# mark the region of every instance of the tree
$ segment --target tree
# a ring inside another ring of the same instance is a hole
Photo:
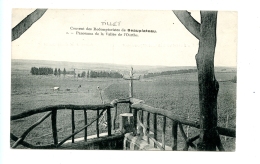
[[[90,78],[90,74],[89,69],[87,73],[87,78]]]
[[[66,69],[64,67],[63,74],[65,78],[66,73]]]
[[[38,75],[38,68],[34,67],[32,67],[30,73],[33,75]]]
[[[51,68],[45,67],[35,68],[37,67],[32,67],[30,73],[33,75],[46,75],[53,74],[53,69]]]
[[[57,76],[57,68],[55,68],[54,73],[55,76]]]
[[[53,74],[53,68],[48,68],[48,74]]]
[[[231,80],[232,81],[230,82],[237,83],[237,76],[233,76],[235,77]]]
[[[58,70],[58,75],[60,78],[61,72],[60,67]]]
[[[84,70],[81,75],[81,77],[85,78],[84,77],[86,76],[86,72]]]
[[[195,57],[197,65],[198,72],[199,92],[200,121],[200,135],[199,142],[197,146],[198,150],[212,151],[216,151],[216,146],[220,150],[224,150],[222,145],[220,139],[217,129],[216,130],[217,124],[217,98],[219,87],[218,81],[216,80],[214,70],[214,59],[216,43],[216,35],[217,15],[217,11],[200,11],[201,23],[199,23],[191,16],[189,12],[185,11],[173,11],[176,16],[189,32],[195,36],[199,41],[199,47],[198,52]]]

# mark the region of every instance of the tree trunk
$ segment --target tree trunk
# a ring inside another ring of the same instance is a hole
[[[215,78],[214,69],[214,59],[216,43],[216,33],[217,15],[217,11],[201,11],[200,16],[201,14],[201,19],[200,32],[201,36],[199,40],[199,48],[198,52],[196,56],[196,60],[198,72],[199,92],[200,116],[200,140],[198,144],[198,150],[216,151],[216,149],[218,134],[216,129],[217,125],[217,97],[219,88],[219,84]]]
[[[201,19],[201,23],[199,23],[191,16],[189,12],[185,11],[177,11],[173,10],[174,13],[180,21],[190,33],[194,35],[199,41],[199,48],[198,52],[196,56],[196,60],[198,72],[199,94],[200,118],[200,138],[199,142],[197,146],[198,150],[211,151],[215,151],[217,146],[219,150],[224,150],[220,140],[220,138],[216,128],[217,126],[217,97],[219,88],[219,84],[215,78],[214,69],[214,59],[216,43],[216,35],[217,15],[217,11],[200,11]]]

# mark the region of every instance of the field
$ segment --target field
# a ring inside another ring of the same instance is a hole
[[[117,83],[118,80],[114,79],[106,80],[108,79],[95,79],[77,78],[66,76],[56,77],[51,75],[37,76],[28,74],[28,71],[13,71],[12,75],[11,98],[11,115],[17,114],[28,110],[51,105],[66,104],[75,104],[79,105],[90,104],[102,104],[99,92],[97,86],[104,89],[114,83]],[[48,119],[38,126],[27,136],[25,141],[34,144],[44,144],[53,142],[51,132],[51,122],[49,117]],[[71,113],[69,109],[65,111],[59,111],[57,115],[58,136],[60,140],[69,134],[71,134]],[[31,125],[38,119],[42,117],[45,114],[37,114],[37,115],[11,122],[11,132],[18,136],[19,136]],[[75,115],[76,129],[82,127],[84,123],[84,116],[82,111],[75,111]],[[97,116],[91,110],[88,114],[89,122]],[[94,127],[90,127],[88,131],[88,135],[92,135],[96,133]],[[61,90],[57,91],[52,90],[54,86],[59,86]],[[82,132],[75,137],[83,136]],[[79,84],[82,87],[78,88]],[[70,88],[70,91],[65,90]]]
[[[102,89],[102,95],[105,102],[109,102],[117,98],[124,98],[129,96],[128,93],[129,88],[128,81],[121,79],[101,79],[73,78],[73,76],[66,76],[56,77],[52,75],[38,76],[29,75],[29,70],[23,69],[13,69],[11,83],[11,115],[17,114],[27,110],[50,105],[65,104],[75,104],[79,105],[88,104],[102,104],[97,86]],[[198,96],[198,85],[196,72],[190,74],[183,74],[168,76],[162,76],[134,81],[134,97],[144,100],[146,104],[167,110],[172,110],[177,114],[197,120],[199,115]],[[226,123],[227,113],[229,116],[228,128],[236,128],[236,83],[228,82],[220,82],[220,88],[218,96],[218,111],[219,119],[218,126],[226,127]],[[39,145],[53,142],[51,132],[51,126],[50,117],[28,135],[25,141],[30,143]],[[71,133],[71,126],[70,111],[58,111],[58,119],[57,123],[59,140]],[[25,119],[11,122],[11,132],[19,136],[34,122],[42,116],[42,114],[35,116],[31,116]],[[231,151],[235,151],[235,138],[228,138],[220,137],[226,150]],[[220,81],[231,80],[237,73],[223,72],[221,73],[216,73],[216,78]],[[84,119],[83,112],[75,112],[76,129],[82,127],[84,123]],[[198,134],[198,130],[193,128],[188,129],[189,137]],[[167,122],[167,144],[170,145],[170,124]],[[128,111],[127,105],[120,105],[120,113]],[[97,116],[93,113],[89,112],[88,116],[89,122]],[[95,129],[93,126],[88,129],[88,135],[95,134]],[[179,150],[182,146],[183,139],[179,133]],[[52,88],[59,85],[60,91],[53,91]],[[160,136],[161,119],[158,120],[159,136]],[[80,133],[75,137],[82,137],[84,133]],[[187,127],[184,125],[185,131],[187,131]],[[78,88],[79,84],[82,87]],[[68,92],[66,89],[70,89]],[[100,130],[104,131],[105,129]]]
[[[169,76],[162,76],[154,78],[149,79],[145,79],[138,81],[134,81],[134,97],[144,100],[146,104],[155,107],[174,111],[176,115],[187,117],[189,112],[189,118],[193,120],[198,120],[199,116],[198,85],[196,72],[191,74],[184,74]],[[236,128],[236,83],[228,82],[220,82],[220,88],[218,96],[218,126],[225,127],[226,123],[227,114],[229,115],[228,128]],[[111,100],[117,97],[126,97],[128,94],[128,82],[123,82],[121,83],[113,84],[104,91]],[[235,150],[235,138],[228,138],[221,137],[221,139],[226,150],[231,151]],[[224,81],[232,79],[236,75],[233,73],[217,73],[216,78]],[[171,145],[170,137],[171,133],[170,124],[169,122],[167,125],[167,135],[168,140],[166,141],[167,145]],[[198,129],[194,128],[189,128],[189,136],[194,136],[199,133]],[[159,138],[160,140],[162,118],[158,120]],[[178,137],[180,143],[178,149],[183,147],[181,134],[179,132]],[[186,130],[187,128],[185,125],[184,127]]]

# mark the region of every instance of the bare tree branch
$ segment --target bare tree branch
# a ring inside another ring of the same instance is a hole
[[[197,39],[200,39],[201,36],[200,31],[200,23],[199,23],[192,17],[188,11],[177,10],[173,10],[173,12],[180,21],[190,33],[194,35]]]
[[[37,20],[41,18],[43,14],[48,10],[46,9],[37,9],[25,18],[17,25],[12,29],[12,41],[13,41],[20,37],[26,30],[30,28],[32,24],[36,22]]]

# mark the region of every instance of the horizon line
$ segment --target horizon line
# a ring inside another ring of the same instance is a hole
[[[15,59],[11,58],[11,60],[22,60],[37,61],[44,61],[59,62],[63,62],[78,63],[84,63],[99,64],[115,65],[126,66],[141,66],[156,67],[198,67],[195,65],[181,65],[177,66],[161,65],[147,65],[131,64],[126,64],[110,63],[94,62],[89,62],[73,61],[66,61],[58,60],[60,61],[55,60],[51,60],[37,59]],[[237,66],[227,66],[219,65],[215,65],[215,67],[233,67],[237,68]]]

